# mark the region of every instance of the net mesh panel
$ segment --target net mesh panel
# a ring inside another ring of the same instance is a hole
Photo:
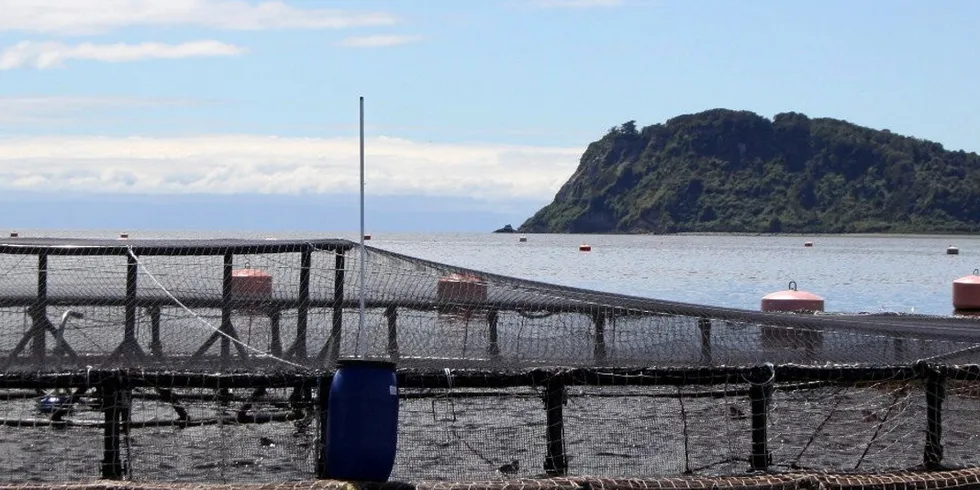
[[[399,443],[393,478],[404,480],[494,480],[563,475],[626,477],[735,475],[748,471],[886,472],[921,467],[932,432],[943,449],[929,461],[969,467],[980,466],[975,447],[980,430],[974,420],[980,403],[980,320],[893,314],[848,315],[767,313],[648,299],[553,285],[457,267],[366,247],[363,323],[360,319],[360,248],[344,240],[254,241],[73,240],[16,238],[0,246],[0,481],[82,481],[108,475],[138,481],[205,482],[275,482],[312,479],[317,467],[320,385],[342,357],[395,359],[400,369]],[[108,447],[107,426],[119,431],[117,446]]]

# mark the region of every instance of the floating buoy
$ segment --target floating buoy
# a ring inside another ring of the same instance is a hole
[[[946,250],[946,254],[949,255],[957,255],[959,254],[959,250],[957,247],[953,246],[949,246]]]
[[[804,244],[804,247],[812,247],[813,245],[814,244],[810,241],[806,241]]]
[[[591,251],[592,247],[590,245],[586,244],[581,244],[579,247],[579,251],[586,252],[587,252]]]
[[[18,232],[10,232],[10,237],[13,238],[17,238],[19,236]]]
[[[973,310],[980,310],[980,270],[974,269],[973,274],[959,278],[953,281],[952,290],[952,302],[955,310],[962,310],[966,311]]]
[[[787,312],[810,313],[824,310],[824,299],[812,293],[804,291],[798,291],[795,281],[790,281],[788,290],[775,292],[765,295],[761,301],[761,310],[765,312]]]
[[[487,300],[487,282],[480,277],[473,274],[465,273],[453,273],[439,279],[437,286],[437,296],[440,301],[444,301],[451,302],[455,301],[472,302],[481,302]]]
[[[369,234],[365,234],[363,237],[364,240],[366,241],[371,240],[371,235]]]
[[[270,297],[272,293],[272,276],[268,273],[259,269],[247,268],[232,270],[231,286],[232,296],[236,299],[248,300],[265,299]]]
[[[527,240],[526,236],[522,235],[520,236],[519,237],[519,242],[527,242]]]
[[[120,239],[128,239],[129,237],[128,233],[121,233],[119,236]]]

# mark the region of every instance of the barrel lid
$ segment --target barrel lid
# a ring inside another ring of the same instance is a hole
[[[976,269],[973,272],[973,274],[959,278],[954,281],[954,283],[963,284],[976,284],[980,283],[980,270]]]
[[[374,367],[390,369],[393,369],[397,366],[395,362],[378,359],[366,359],[347,358],[337,360],[337,367]]]

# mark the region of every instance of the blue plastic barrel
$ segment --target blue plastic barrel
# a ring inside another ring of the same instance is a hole
[[[397,386],[394,363],[374,360],[340,360],[331,384],[322,436],[324,469],[328,478],[341,480],[382,482],[388,480],[395,462],[398,422],[398,405]]]

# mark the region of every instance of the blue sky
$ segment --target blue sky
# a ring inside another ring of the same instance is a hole
[[[980,3],[969,1],[812,2],[707,0],[252,1],[223,0],[0,0],[0,188],[34,195],[35,203],[54,191],[78,193],[72,206],[103,206],[121,193],[141,212],[120,214],[94,207],[90,219],[60,218],[51,206],[20,206],[16,198],[3,201],[8,226],[140,227],[139,215],[153,214],[161,195],[173,201],[188,193],[226,196],[168,226],[195,228],[219,225],[244,202],[274,207],[296,198],[327,214],[339,201],[357,199],[357,97],[366,97],[368,206],[378,228],[426,231],[487,230],[511,221],[516,225],[549,200],[574,169],[585,146],[610,127],[632,119],[645,126],[681,114],[719,107],[750,110],[766,116],[788,111],[835,118],[937,141],[949,148],[976,151],[980,102],[973,88],[980,76],[975,20],[980,18]],[[308,218],[265,220],[254,227],[345,229],[352,221],[324,223]],[[413,204],[429,200],[417,213],[393,215],[400,195]],[[454,219],[433,219],[433,208],[454,212]]]

